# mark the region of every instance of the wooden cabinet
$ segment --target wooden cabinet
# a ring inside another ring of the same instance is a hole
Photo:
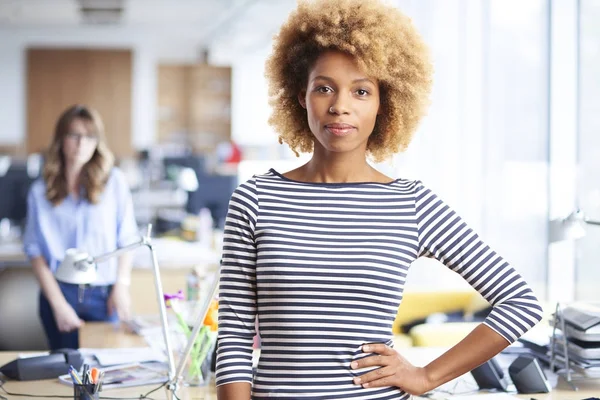
[[[108,145],[117,156],[131,156],[133,151],[131,130],[132,96],[132,55],[130,50],[29,48],[27,52],[27,126],[26,147],[28,153],[45,150],[51,142],[56,122],[62,112],[75,103],[84,104],[97,109],[104,121]]]
[[[196,152],[211,152],[219,142],[229,141],[231,136],[231,68],[212,66],[203,64],[187,65],[171,65],[159,65],[158,78],[158,134],[159,142],[173,142],[190,144]]]

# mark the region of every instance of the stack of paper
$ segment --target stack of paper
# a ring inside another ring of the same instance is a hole
[[[85,358],[94,357],[100,366],[111,366],[125,364],[149,362],[165,362],[167,360],[164,354],[150,347],[138,347],[134,348],[97,348],[99,349],[83,348],[79,350]]]

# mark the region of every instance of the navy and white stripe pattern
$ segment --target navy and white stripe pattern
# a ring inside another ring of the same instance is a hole
[[[406,399],[411,397],[397,387],[366,388],[353,384],[353,377],[368,371],[350,369],[351,361],[366,356],[361,350],[362,344],[376,342],[392,344],[392,325],[400,303],[409,266],[419,255],[430,254],[461,275],[494,306],[485,323],[511,343],[541,319],[541,308],[531,290],[515,270],[479,239],[454,212],[418,181],[400,179],[386,184],[374,183],[320,184],[292,181],[272,170],[267,174],[255,177],[237,188],[231,199],[226,223],[221,272],[219,319],[219,343],[217,363],[217,385],[240,381],[253,382],[252,398],[269,397],[319,399]],[[252,375],[252,344],[257,314],[261,339],[261,354],[256,375]]]

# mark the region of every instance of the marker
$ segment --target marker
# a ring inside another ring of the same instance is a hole
[[[93,367],[90,372],[91,379],[91,383],[96,384],[98,384],[99,372],[99,371],[97,368]]]

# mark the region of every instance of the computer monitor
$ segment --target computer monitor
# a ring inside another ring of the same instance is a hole
[[[18,224],[23,224],[26,217],[27,209],[27,198],[29,189],[31,185],[36,178],[28,175],[27,167],[25,163],[12,163],[5,174],[0,177],[0,193],[3,193],[0,197],[0,219],[6,218]]]
[[[193,192],[189,192],[186,207],[186,212],[193,214],[198,214],[201,209],[206,207],[210,210],[216,226],[222,226],[225,220],[231,195],[237,186],[238,180],[236,175],[212,175],[208,174],[205,166],[205,160],[203,156],[195,155],[186,155],[179,157],[165,157],[163,161],[165,168],[173,165],[183,167],[187,167],[193,169],[196,173],[198,181],[198,189]]]
[[[213,176],[204,176],[199,178],[199,188],[194,192],[189,193],[188,199],[186,207],[186,211],[193,214],[198,214],[201,209],[205,207],[210,210],[216,226],[221,227],[224,223],[227,213],[230,198],[237,185],[237,176],[222,175],[224,176],[215,175]]]

